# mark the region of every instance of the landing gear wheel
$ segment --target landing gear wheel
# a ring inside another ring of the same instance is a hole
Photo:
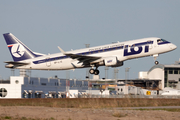
[[[94,74],[97,75],[99,74],[99,70],[94,70]]]
[[[160,63],[157,61],[155,61],[155,64],[158,65]]]
[[[94,74],[95,72],[95,70],[94,69],[90,69],[89,72],[90,74]]]

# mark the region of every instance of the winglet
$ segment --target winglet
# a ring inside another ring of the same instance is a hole
[[[65,51],[58,46],[59,50],[64,54],[65,54]]]

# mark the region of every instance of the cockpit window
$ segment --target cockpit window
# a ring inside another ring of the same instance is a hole
[[[166,42],[166,40],[162,39],[161,40],[161,41]]]
[[[163,39],[159,39],[158,38],[157,43],[165,42],[167,41]]]
[[[163,39],[157,39],[157,44],[160,45],[168,44],[171,43]]]

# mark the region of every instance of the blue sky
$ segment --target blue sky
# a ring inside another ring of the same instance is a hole
[[[89,1],[83,0],[72,0],[68,1],[56,0],[38,0],[40,1],[34,0],[29,1],[19,0],[13,1],[5,0],[0,3],[0,55],[1,55],[0,62],[0,74],[1,78],[6,79],[11,75],[11,70],[4,67],[5,65],[4,61],[11,61],[12,59],[2,34],[10,32],[12,33],[32,50],[36,52],[47,54],[57,53],[60,52],[56,46],[59,46],[66,51],[73,49],[85,48],[85,44],[90,44],[91,47],[110,43],[118,41],[124,41],[148,37],[158,37],[163,38],[177,45],[177,49],[171,52],[163,54],[158,57],[158,61],[162,64],[173,64],[174,62],[179,60],[180,30],[180,17],[179,13],[180,9],[180,0],[174,0],[173,1],[167,0],[125,0],[127,1],[116,0],[112,1],[108,0],[93,0]],[[138,71],[148,71],[154,64],[153,56],[126,61],[124,62],[124,66],[117,68],[119,69],[118,78],[125,79],[125,68],[130,66],[129,78],[138,78]],[[38,77],[51,77],[56,75],[60,78],[66,78],[67,74],[72,78],[84,79],[86,75],[86,69],[77,69],[74,71],[46,71],[32,70],[31,76]],[[104,67],[100,67],[100,78],[105,77],[105,72]],[[113,78],[113,68],[109,68],[108,75],[109,78]],[[15,70],[15,75],[19,75],[19,70]]]

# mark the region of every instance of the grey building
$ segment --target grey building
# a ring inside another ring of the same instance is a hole
[[[148,80],[154,79],[161,80],[160,85],[159,83],[159,88],[162,89],[164,89],[166,87],[170,87],[176,89],[180,89],[180,61],[176,61],[175,64],[169,65],[165,65],[161,64],[155,65],[147,72],[140,72],[139,74],[139,78],[142,79],[150,79]]]

